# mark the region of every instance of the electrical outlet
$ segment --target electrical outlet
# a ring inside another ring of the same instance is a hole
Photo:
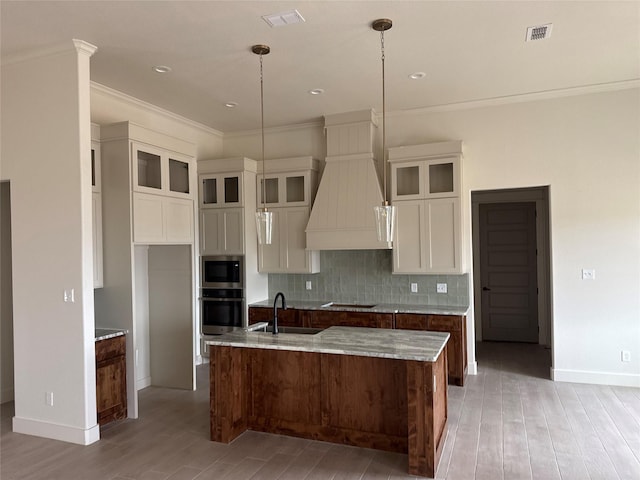
[[[53,392],[45,392],[45,401],[46,405],[51,406],[53,406]]]
[[[306,290],[312,290],[312,282],[310,281],[306,281]]]
[[[418,293],[418,284],[416,283],[411,283],[410,285],[411,293]]]
[[[447,284],[445,283],[437,283],[437,293],[447,293]]]
[[[624,350],[622,351],[621,352],[621,361],[624,362],[630,362],[631,360],[631,352],[629,351]]]
[[[63,293],[63,301],[66,303],[75,303],[75,294],[74,289],[70,289],[68,290],[64,290]]]
[[[595,278],[595,270],[593,269],[582,269],[582,279],[585,280],[594,280]]]

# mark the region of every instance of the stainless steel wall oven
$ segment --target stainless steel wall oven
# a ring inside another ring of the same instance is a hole
[[[245,312],[245,298],[243,276],[243,258],[237,256],[233,257],[227,256],[202,256],[201,287],[201,333],[205,335],[219,335],[243,327]]]

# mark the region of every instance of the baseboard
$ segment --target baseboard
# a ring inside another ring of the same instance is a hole
[[[143,389],[150,386],[151,384],[151,377],[149,376],[150,377],[145,377],[136,381],[136,389],[139,390]]]
[[[561,369],[551,368],[551,380],[560,382],[581,383],[618,386],[631,387],[640,387],[640,375],[634,374],[624,374],[605,372],[598,372]]]
[[[14,389],[12,388],[6,388],[1,390],[0,391],[0,404],[12,401],[14,400]]]
[[[100,430],[98,424],[87,429],[83,429],[36,420],[17,417],[13,417],[13,432],[18,433],[25,434],[83,445],[90,445],[100,439]]]
[[[470,375],[477,375],[478,372],[477,367],[477,362],[475,361],[473,362],[468,363],[467,370],[467,374]]]

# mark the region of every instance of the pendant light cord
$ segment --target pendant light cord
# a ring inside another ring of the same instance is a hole
[[[264,55],[260,54],[260,86],[261,108],[261,139],[262,161],[262,189],[261,193],[262,197],[262,202],[263,210],[266,211],[266,205],[265,207],[266,197],[266,189],[265,166],[265,158],[264,154],[265,150],[264,119],[264,115],[263,74],[263,56]]]
[[[381,52],[382,74],[382,111],[383,115],[382,120],[382,156],[383,178],[384,201],[384,205],[388,206],[386,174],[386,109],[385,86],[385,69],[384,30],[380,30],[381,44]]]

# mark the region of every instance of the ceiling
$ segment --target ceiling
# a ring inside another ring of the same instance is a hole
[[[640,78],[640,1],[586,1],[495,2],[485,1],[196,1],[0,1],[2,62],[37,48],[55,45],[77,37],[99,47],[91,60],[91,80],[226,133],[260,127],[259,57],[251,52],[251,45],[262,43],[271,46],[271,53],[264,58],[265,127],[273,127],[317,121],[322,115],[372,108],[382,110],[380,34],[369,27],[372,20],[385,17],[393,20],[393,28],[385,33],[387,112],[391,112],[539,92],[633,80]],[[273,29],[260,16],[297,9],[307,22]],[[526,27],[553,23],[552,35],[547,39],[525,43]],[[159,74],[151,69],[158,64],[172,67],[171,73]],[[425,72],[425,79],[410,80],[409,73]],[[309,89],[323,88],[322,95],[309,95]],[[226,102],[237,102],[236,108],[225,107]]]

